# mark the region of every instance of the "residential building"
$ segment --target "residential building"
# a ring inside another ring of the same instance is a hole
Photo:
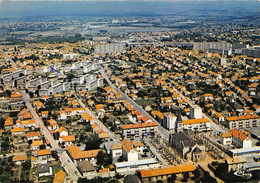
[[[95,53],[102,54],[109,53],[124,52],[125,48],[124,50],[124,46],[125,44],[123,43],[107,43],[103,44],[96,44],[94,50]]]
[[[52,167],[49,166],[49,164],[42,164],[38,165],[38,176],[40,177],[44,176],[48,176],[52,175]]]
[[[92,164],[88,161],[81,161],[79,162],[78,163],[78,169],[81,174],[84,177],[88,177],[86,178],[91,179],[97,176],[98,176],[96,171]]]
[[[158,128],[158,124],[154,122],[149,122],[151,123],[139,123],[124,125],[120,128],[122,128],[122,136],[123,138],[138,137],[143,136],[141,135],[148,136],[153,135],[157,132]]]
[[[164,114],[163,123],[163,127],[167,128],[169,130],[174,130],[176,128],[176,124],[177,116],[176,116],[172,113],[164,113],[163,116]]]
[[[231,54],[232,44],[224,41],[220,42],[197,42],[193,43],[193,50],[200,50],[207,51],[215,53],[230,55]]]
[[[245,55],[249,57],[260,58],[260,47],[255,47],[251,48],[246,48],[242,49],[242,55]]]
[[[14,155],[12,159],[12,160],[16,165],[20,165],[27,160],[27,155],[25,154],[23,155]]]
[[[60,136],[59,140],[60,144],[64,144],[65,147],[69,147],[69,146],[73,145],[73,144],[75,140],[75,136],[74,135],[70,135],[68,136]]]
[[[24,135],[25,133],[24,128],[13,128],[11,131],[13,136],[15,136]]]
[[[165,181],[167,181],[167,178],[170,178],[173,174],[177,175],[177,177],[187,172],[187,173],[191,173],[196,169],[195,165],[191,164],[186,164],[188,165],[182,165],[166,167],[154,169],[146,170],[141,170],[139,171],[141,176],[142,182],[155,182],[160,180]]]
[[[228,145],[232,144],[238,148],[247,148],[252,147],[252,141],[250,137],[250,133],[249,133],[245,131],[240,131],[236,129],[231,129],[230,132],[229,132],[222,134],[221,138],[220,140],[223,145]]]
[[[241,157],[237,158],[228,158],[226,161],[226,162],[228,165],[228,169],[229,173],[231,171],[238,171],[246,168],[246,158],[244,157]]]
[[[39,150],[37,153],[37,160],[49,160],[51,156],[51,154],[50,150],[46,149],[42,150]]]
[[[192,105],[194,106],[190,106],[190,114],[189,118],[192,119],[201,119],[202,117],[202,111],[201,107],[200,107],[197,105]]]
[[[136,161],[129,161],[117,163],[115,163],[116,171],[118,173],[123,174],[127,174],[131,173],[133,174],[138,170],[148,170],[156,168],[159,168],[161,166],[159,161],[155,158],[146,158],[148,159],[143,159]]]
[[[226,120],[227,121],[229,125],[229,129],[234,129],[232,128],[241,129],[254,127],[258,127],[260,123],[260,116],[259,116],[255,114],[245,114],[247,115],[237,116],[227,117]]]
[[[53,183],[65,183],[66,177],[66,172],[65,172],[61,170],[60,171],[56,173],[54,179],[53,178]]]
[[[96,163],[96,159],[97,155],[100,150],[100,149],[93,150],[83,151],[77,146],[72,145],[72,146],[66,148],[68,154],[72,161],[77,165],[78,162],[82,161],[86,160],[84,161],[90,161],[94,166]]]
[[[210,123],[210,121],[209,120],[205,118],[200,118],[202,119],[193,119],[183,120],[183,131],[187,130],[188,131],[195,131],[199,132],[211,130]]]

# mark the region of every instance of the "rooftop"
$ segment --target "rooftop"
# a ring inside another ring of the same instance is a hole
[[[121,128],[125,130],[128,129],[144,128],[149,127],[154,127],[159,125],[155,122],[151,122],[149,123],[137,123],[133,124],[123,125]]]
[[[143,178],[145,178],[157,176],[166,175],[179,173],[190,172],[194,171],[197,168],[192,164],[188,164],[190,165],[183,165],[168,167],[155,169],[149,170],[140,170],[141,176]]]

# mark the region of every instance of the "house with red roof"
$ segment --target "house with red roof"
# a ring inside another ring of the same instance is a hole
[[[67,136],[63,136],[59,137],[59,141],[62,145],[63,143],[65,147],[69,147],[69,146],[73,145],[73,144],[75,140],[75,136],[73,135],[69,135]]]
[[[13,127],[13,118],[9,117],[7,118],[6,118],[4,126],[5,130],[11,130]]]
[[[65,111],[63,110],[62,110],[58,112],[59,116],[59,120],[67,120],[67,116]]]
[[[246,131],[242,131],[235,129],[231,129],[229,132],[225,133],[224,132],[221,136],[220,142],[224,145],[229,145],[233,144],[235,146],[239,148],[247,148],[252,147],[252,141],[250,135],[250,133]]]
[[[229,129],[233,129],[234,128],[239,129],[255,127],[258,127],[260,123],[260,116],[256,115],[258,114],[252,114],[248,113],[243,115],[237,116],[235,116],[227,117],[226,120],[229,124]]]
[[[51,155],[51,151],[47,149],[43,149],[45,150],[39,150],[37,153],[37,160],[46,160],[50,159]]]
[[[60,137],[63,136],[68,136],[68,130],[66,128],[62,127],[61,127],[56,131],[59,133]]]
[[[39,138],[40,137],[40,133],[38,132],[28,132],[26,135],[28,141],[31,140],[35,140]]]

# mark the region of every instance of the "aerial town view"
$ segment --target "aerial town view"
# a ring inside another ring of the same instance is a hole
[[[251,0],[243,1],[145,1],[138,0],[118,1],[95,0],[89,1],[37,1],[21,0],[11,1],[0,1],[0,182],[77,183],[171,183],[175,182],[208,183],[241,182],[256,183],[260,181],[260,2]]]

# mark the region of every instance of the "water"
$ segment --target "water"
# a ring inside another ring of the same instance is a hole
[[[109,2],[105,1],[94,2],[88,1],[79,1],[75,2],[69,1],[29,1],[20,2],[0,1],[0,18],[4,19],[7,18],[13,18],[26,19],[53,16],[116,16],[114,17],[121,16],[186,16],[193,17],[200,16],[213,16],[215,15],[220,17],[224,15],[228,16],[232,15],[237,17],[242,16],[256,16],[260,14],[259,9],[260,11],[259,1],[185,1],[181,2],[165,1],[158,2],[154,1],[113,1]]]

